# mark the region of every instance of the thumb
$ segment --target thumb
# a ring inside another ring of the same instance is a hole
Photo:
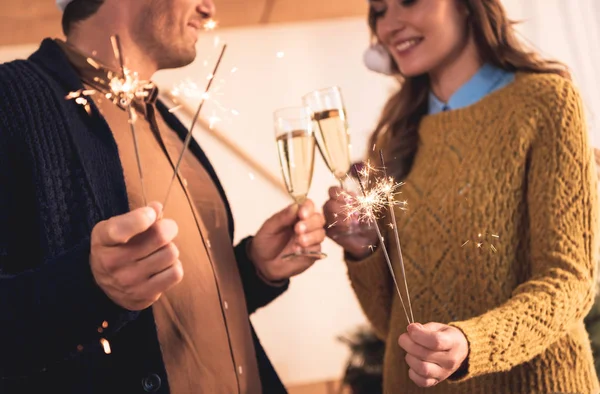
[[[269,218],[264,224],[263,229],[271,233],[276,233],[288,228],[292,226],[297,222],[298,218],[298,212],[299,208],[298,204],[293,204],[278,212]]]

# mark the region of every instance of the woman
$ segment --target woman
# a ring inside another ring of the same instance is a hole
[[[329,229],[329,235],[345,249],[350,280],[365,313],[378,335],[385,340],[384,393],[417,393],[430,386],[427,393],[598,393],[599,387],[583,319],[593,303],[596,271],[596,195],[595,170],[588,142],[581,100],[564,67],[523,50],[499,0],[370,0],[369,22],[375,39],[390,57],[393,71],[402,77],[401,89],[388,101],[370,144],[383,151],[388,173],[403,183],[400,199],[408,203],[408,211],[397,210],[396,215],[415,323],[408,324],[375,232],[365,229],[365,236],[334,236],[345,229],[343,221]],[[387,218],[380,223],[397,277],[403,290],[400,264]],[[324,210],[331,225],[345,208],[338,189],[332,188]]]

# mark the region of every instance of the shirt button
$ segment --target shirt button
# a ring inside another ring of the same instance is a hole
[[[160,377],[156,374],[152,374],[142,379],[142,386],[145,392],[152,393],[153,393],[157,392],[160,388],[162,383]]]
[[[224,302],[224,307],[227,311],[228,307],[228,304],[225,300]]]
[[[188,186],[188,182],[187,179],[184,178],[182,181],[183,185],[186,187]]]
[[[242,366],[238,366],[238,371],[240,375],[243,374],[243,370]]]
[[[210,240],[208,240],[207,239],[206,244],[209,249],[211,248],[211,244]]]

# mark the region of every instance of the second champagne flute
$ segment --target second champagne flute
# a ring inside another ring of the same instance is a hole
[[[316,142],[327,167],[339,182],[348,199],[356,194],[358,188],[357,183],[353,178],[350,157],[350,135],[342,93],[340,87],[334,86],[311,92],[302,97],[303,104],[310,108]],[[332,238],[361,234],[361,228],[356,217],[352,216],[343,219],[347,228],[336,233]]]
[[[274,115],[276,143],[283,176],[288,192],[297,204],[302,204],[307,198],[313,175],[315,148],[315,142],[309,109],[305,107],[291,107],[280,109],[275,111]],[[282,257],[291,258],[297,256],[305,256],[317,259],[327,257],[324,253],[304,249]]]

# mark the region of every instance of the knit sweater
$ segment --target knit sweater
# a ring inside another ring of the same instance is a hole
[[[452,325],[463,331],[469,343],[468,370],[460,379],[443,382],[433,388],[421,389],[410,380],[404,352],[398,345],[398,337],[406,331],[407,322],[380,247],[362,262],[347,261],[349,276],[363,310],[379,336],[387,342],[384,364],[384,393],[470,394],[489,393],[598,393],[600,389],[583,320],[595,299],[597,212],[595,170],[588,141],[581,99],[572,84],[559,76],[518,73],[514,82],[466,108],[424,117],[419,128],[420,145],[411,171],[406,179],[399,198],[408,202],[408,210],[395,212],[415,320],[422,323],[439,322]],[[399,283],[402,273],[390,229],[386,226],[386,242]]]

